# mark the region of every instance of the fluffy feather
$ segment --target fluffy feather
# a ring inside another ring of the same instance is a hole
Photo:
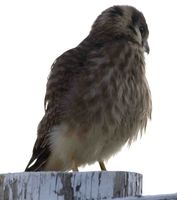
[[[81,165],[90,164],[96,161],[104,161],[121,149],[122,146],[127,142],[131,143],[146,126],[148,118],[151,116],[151,97],[149,87],[145,75],[144,51],[149,51],[147,40],[149,34],[147,25],[143,14],[136,9],[130,6],[114,6],[104,11],[96,20],[88,37],[75,48],[68,51],[58,57],[52,66],[47,84],[45,100],[45,114],[38,127],[38,136],[33,151],[33,155],[25,171],[52,170],[70,170]]]

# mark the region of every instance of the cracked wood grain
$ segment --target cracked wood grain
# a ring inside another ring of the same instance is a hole
[[[6,174],[0,175],[0,200],[63,200],[93,200],[112,199],[120,197],[127,197],[129,196],[134,197],[142,195],[142,175],[140,174],[128,172],[106,172],[102,171],[100,172],[75,172],[71,173],[55,172],[30,172],[18,173]]]

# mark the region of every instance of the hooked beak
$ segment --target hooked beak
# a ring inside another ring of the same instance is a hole
[[[147,40],[143,42],[143,48],[146,53],[149,54],[150,50],[149,45],[147,41]]]

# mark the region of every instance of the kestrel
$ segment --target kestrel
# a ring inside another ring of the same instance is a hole
[[[147,24],[142,13],[132,6],[114,6],[102,12],[95,21],[88,36],[76,47],[67,51],[57,58],[52,65],[46,88],[45,103],[45,114],[38,126],[37,137],[33,150],[34,151],[25,171],[58,170],[64,171],[75,170],[80,166],[98,161],[102,170],[105,170],[104,161],[120,150],[123,145],[127,143],[131,144],[143,130],[146,126],[147,122],[151,115],[151,97],[149,88],[145,74],[145,65],[144,52],[149,53],[149,48],[147,40],[149,33]]]

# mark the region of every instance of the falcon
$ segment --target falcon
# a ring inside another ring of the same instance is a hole
[[[77,170],[79,166],[99,162],[101,170],[107,170],[103,162],[109,159],[112,155],[118,152],[126,143],[131,144],[144,130],[148,120],[151,116],[151,94],[145,74],[145,61],[144,52],[149,53],[148,38],[149,33],[146,21],[142,13],[132,6],[114,6],[107,9],[100,14],[95,21],[88,36],[76,47],[67,51],[57,58],[53,64],[51,70],[46,87],[45,104],[45,113],[38,126],[37,137],[33,150],[32,156],[27,166],[25,171],[41,171],[58,170],[62,171]]]

